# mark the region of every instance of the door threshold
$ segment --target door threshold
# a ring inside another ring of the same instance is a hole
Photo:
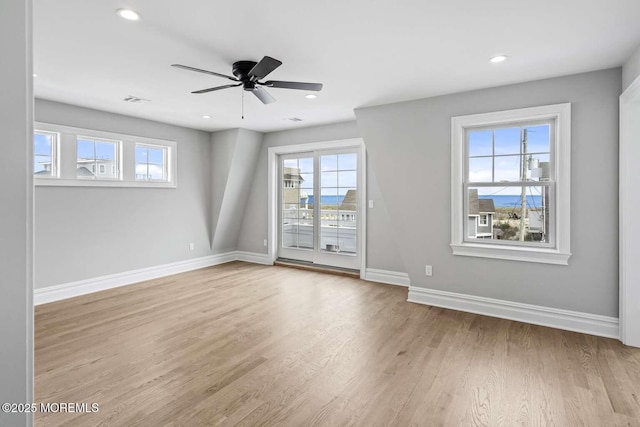
[[[355,278],[360,278],[360,271],[355,269],[351,269],[326,265],[318,264],[312,262],[283,258],[277,258],[273,265],[312,271],[313,271],[344,276]]]

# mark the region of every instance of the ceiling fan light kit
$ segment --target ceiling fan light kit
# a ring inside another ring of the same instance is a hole
[[[236,83],[193,91],[192,94],[201,94],[229,88],[242,86],[244,90],[252,93],[264,104],[269,104],[275,102],[275,100],[264,87],[290,89],[312,91],[320,91],[323,85],[319,83],[313,83],[269,80],[262,82],[263,79],[282,64],[283,62],[265,55],[260,62],[250,61],[238,61],[232,64],[232,76],[179,64],[172,64],[173,67],[212,75],[230,80]]]

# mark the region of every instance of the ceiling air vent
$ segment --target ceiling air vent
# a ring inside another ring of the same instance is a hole
[[[134,96],[129,95],[123,99],[123,101],[131,103],[141,103],[150,102],[150,100],[141,98]]]

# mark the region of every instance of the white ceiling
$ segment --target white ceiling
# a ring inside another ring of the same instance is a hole
[[[85,0],[34,0],[34,51],[35,93],[38,97],[210,131],[237,127],[268,131],[350,120],[355,108],[620,66],[640,42],[640,0],[446,0],[363,0],[329,1],[281,0],[264,1],[158,0],[89,1]],[[231,83],[224,79],[173,68],[169,64],[179,63],[231,75],[231,64],[238,60],[258,60],[267,54],[284,62],[267,79],[321,82],[325,87],[315,100],[304,99],[306,92],[283,89],[268,89],[278,102],[264,106],[251,93],[245,93],[245,119],[241,121],[241,87],[200,95],[189,94],[194,90]],[[134,9],[143,16],[140,22],[124,21],[114,13],[120,7]],[[121,100],[130,94],[152,102],[132,105]],[[510,56],[503,64],[490,64],[487,59],[500,53]],[[303,119],[297,124],[288,120],[291,116]]]

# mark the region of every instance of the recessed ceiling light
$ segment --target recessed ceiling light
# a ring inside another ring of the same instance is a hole
[[[499,56],[492,57],[490,60],[490,62],[495,63],[499,63],[505,61],[507,58],[507,56],[503,55],[497,55]]]
[[[33,76],[34,78],[38,77],[38,75],[34,73],[33,72]]]
[[[122,8],[117,10],[117,13],[121,18],[132,21],[136,21],[140,20],[140,15],[136,12],[132,10],[128,9],[122,9]]]
[[[309,94],[305,95],[305,98],[309,99],[313,99],[317,98],[317,95],[313,94]]]
[[[202,118],[205,119],[211,119],[211,116],[207,115],[203,115]]]

